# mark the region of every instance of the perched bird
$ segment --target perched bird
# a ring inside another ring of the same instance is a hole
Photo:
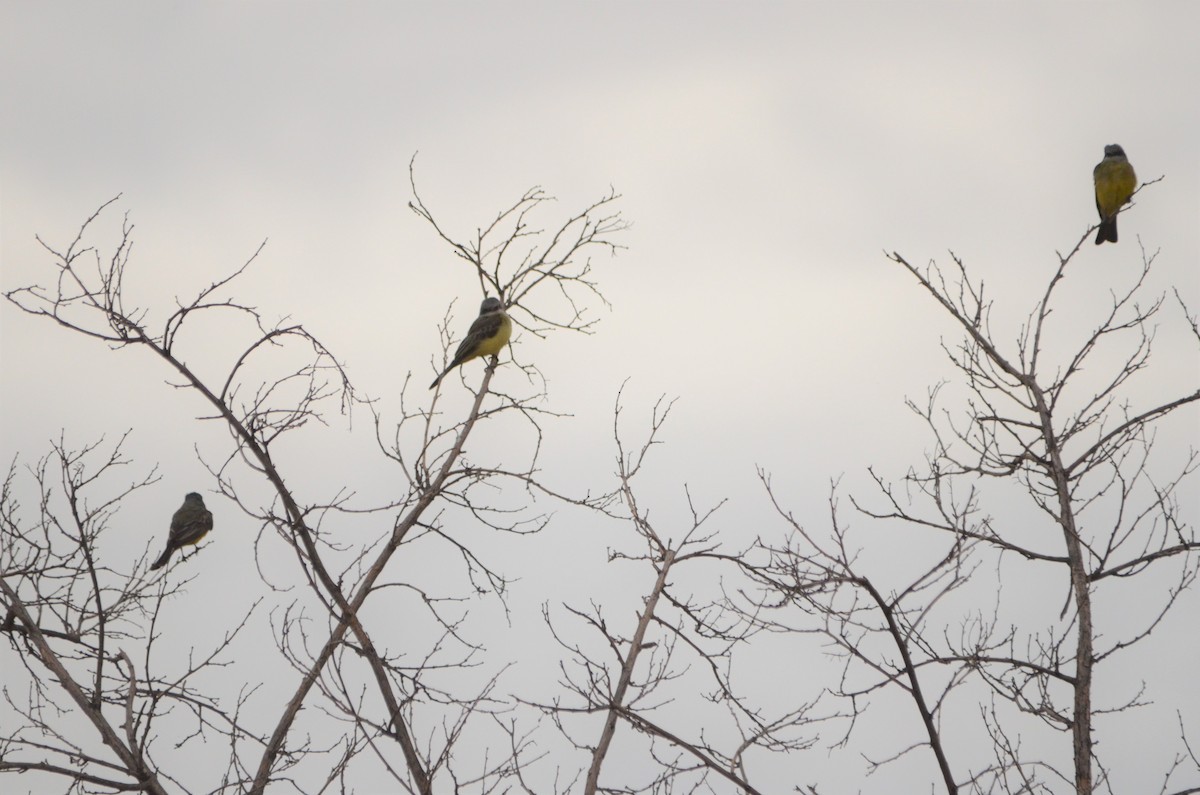
[[[213,517],[210,511],[206,509],[201,495],[197,493],[189,493],[185,496],[183,504],[173,515],[165,552],[150,566],[151,570],[159,569],[168,562],[173,552],[181,547],[198,543],[213,527]]]
[[[1137,180],[1136,175],[1121,146],[1116,144],[1105,145],[1105,158],[1093,169],[1096,205],[1101,220],[1094,243],[1099,245],[1107,241],[1116,243],[1118,239],[1117,226],[1117,214],[1120,208],[1129,201],[1135,189]]]
[[[490,296],[482,302],[479,315],[472,324],[466,336],[460,344],[451,362],[431,384],[430,389],[436,387],[448,372],[458,366],[475,358],[497,355],[510,339],[512,331],[512,321],[506,313],[500,300]]]

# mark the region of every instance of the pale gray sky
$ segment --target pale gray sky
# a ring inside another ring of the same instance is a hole
[[[612,474],[611,408],[623,380],[629,417],[644,420],[658,395],[679,396],[647,488],[664,521],[683,521],[683,482],[707,504],[729,496],[722,521],[740,536],[778,532],[755,479],[755,464],[772,471],[797,512],[819,525],[830,477],[860,488],[869,464],[898,477],[931,446],[925,431],[902,404],[949,374],[937,340],[958,335],[911,279],[882,255],[894,249],[917,263],[958,253],[995,298],[994,325],[1012,340],[1058,259],[1095,220],[1090,173],[1107,143],[1120,142],[1143,180],[1165,175],[1120,221],[1121,244],[1084,247],[1064,288],[1083,307],[1103,307],[1109,290],[1139,269],[1138,240],[1160,254],[1152,285],[1174,286],[1200,310],[1199,6],[1194,3],[458,3],[4,3],[0,11],[0,288],[47,280],[46,260],[33,237],[64,244],[102,201],[124,194],[101,226],[110,237],[126,210],[137,228],[130,280],[147,304],[187,296],[244,261],[265,238],[270,243],[236,293],[271,317],[290,315],[318,335],[348,365],[357,386],[394,414],[403,377],[427,384],[438,345],[437,324],[453,299],[461,322],[478,306],[477,285],[408,207],[411,157],[424,199],[448,230],[465,236],[536,184],[560,199],[547,224],[615,187],[631,228],[620,257],[596,261],[600,286],[612,304],[592,337],[518,335],[517,356],[537,362],[548,382],[550,407],[574,416],[550,427],[542,466],[563,486],[604,488]],[[138,464],[160,463],[164,483],[140,496],[129,549],[159,537],[182,492],[210,488],[191,446],[219,456],[225,436],[192,420],[204,407],[164,385],[163,369],[139,354],[106,349],[1,306],[0,450],[35,458],[63,427],[77,443],[130,428]],[[598,540],[585,572],[564,573],[560,554],[579,547],[569,522],[523,545],[519,605],[585,598],[614,577]],[[1164,398],[1196,388],[1197,358],[1176,324],[1163,337],[1141,395]],[[220,533],[206,550],[206,566],[249,567],[254,528],[213,497]],[[310,441],[326,461],[372,462],[366,414],[349,437],[337,422]],[[1198,441],[1196,411],[1170,425],[1168,456]],[[1200,662],[1195,638],[1171,648],[1175,674]],[[296,482],[331,492],[330,472],[297,464]],[[837,759],[818,753],[813,780],[846,781]],[[355,487],[371,497],[386,493],[387,478],[370,473]],[[216,332],[194,355],[220,357],[223,339]],[[912,781],[927,781],[928,768],[914,764]],[[1194,494],[1185,503],[1193,522],[1200,513]]]

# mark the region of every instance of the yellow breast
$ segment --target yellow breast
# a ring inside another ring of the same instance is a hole
[[[1096,167],[1094,174],[1097,207],[1101,215],[1106,218],[1115,214],[1130,198],[1136,186],[1136,176],[1134,170],[1127,160],[1117,160],[1107,158]]]
[[[510,318],[506,315],[502,313],[500,326],[495,335],[482,341],[478,347],[476,355],[485,357],[498,354],[508,342],[511,336],[512,330],[512,323]]]

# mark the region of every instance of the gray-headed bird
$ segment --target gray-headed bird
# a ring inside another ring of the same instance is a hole
[[[165,566],[174,551],[182,547],[198,543],[213,527],[213,517],[210,511],[206,509],[201,495],[197,493],[189,493],[185,496],[183,504],[173,515],[165,551],[151,566],[151,571]]]
[[[477,357],[496,356],[509,341],[512,331],[512,322],[506,313],[500,300],[490,296],[482,302],[479,315],[472,324],[466,336],[460,344],[452,360],[442,373],[430,384],[430,389],[436,387],[448,372],[458,366]]]
[[[1118,210],[1129,201],[1135,189],[1137,180],[1136,175],[1121,146],[1116,144],[1105,145],[1105,158],[1093,169],[1096,205],[1101,219],[1094,244],[1099,245],[1107,241],[1114,243],[1118,242],[1117,223]]]

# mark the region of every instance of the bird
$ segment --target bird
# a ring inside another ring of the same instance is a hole
[[[207,510],[200,494],[192,492],[185,495],[183,505],[173,514],[165,552],[150,566],[151,571],[165,566],[174,551],[184,546],[197,544],[213,527],[213,517],[211,512]]]
[[[508,343],[512,332],[512,322],[504,310],[503,304],[498,298],[488,297],[482,302],[479,315],[473,322],[450,363],[430,385],[430,389],[436,387],[448,372],[458,366],[477,357],[494,356]]]
[[[1120,208],[1130,200],[1137,183],[1136,175],[1121,146],[1116,144],[1105,145],[1103,160],[1095,166],[1093,173],[1094,179],[1096,206],[1100,216],[1100,222],[1094,244],[1099,245],[1107,241],[1114,243],[1118,242],[1117,223],[1117,215]]]

